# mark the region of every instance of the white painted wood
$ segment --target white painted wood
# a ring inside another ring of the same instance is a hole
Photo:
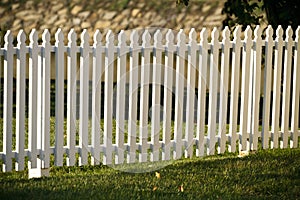
[[[102,57],[101,50],[102,42],[101,44],[102,35],[100,31],[98,30],[97,29],[94,35],[94,41],[93,48],[94,46],[93,59],[93,66],[92,95],[92,143],[93,151],[91,159],[91,164],[94,165],[98,165],[100,162],[100,146],[101,128],[100,123],[101,125],[101,94],[102,86],[101,88],[102,76],[102,69],[104,68],[102,65]]]
[[[117,89],[116,120],[116,142],[118,149],[116,159],[116,164],[122,164],[124,161],[124,141],[125,119],[125,102],[126,80],[126,64],[127,60],[126,41],[126,36],[124,31],[123,30],[119,33],[118,38],[118,50],[117,71]]]
[[[232,64],[231,85],[231,90],[230,111],[230,121],[229,132],[231,139],[231,141],[229,151],[232,152],[236,152],[237,131],[237,123],[238,105],[240,74],[240,56],[242,44],[241,39],[241,28],[242,27],[238,26],[235,29],[234,34],[234,38],[233,43],[234,43],[233,47],[233,51],[232,60],[233,58]]]
[[[243,49],[242,71],[242,75],[241,96],[241,101],[240,122],[240,131],[242,138],[240,139],[239,150],[243,150],[241,151],[247,150],[247,140],[248,136],[247,129],[247,124],[249,115],[248,110],[249,96],[251,95],[249,92],[249,80],[250,68],[251,56],[252,36],[252,31],[250,26],[248,26],[245,31],[245,37]]]
[[[257,25],[254,31],[255,39],[254,37],[253,50],[253,68],[252,73],[254,73],[250,76],[253,80],[252,85],[252,115],[250,139],[251,149],[253,150],[257,150],[258,141],[259,129],[259,116],[260,100],[261,90],[260,92],[261,80],[261,75],[262,43],[262,38],[261,36],[262,32],[262,28],[258,25]]]
[[[130,49],[130,58],[129,87],[129,109],[128,130],[128,138],[129,150],[127,158],[127,162],[130,163],[134,163],[136,159],[136,148],[137,150],[136,141],[137,134],[136,136],[137,128],[137,100],[138,78],[138,40],[139,38],[137,30],[133,30],[130,36],[130,42],[131,40]]]
[[[169,29],[166,35],[165,61],[164,72],[164,92],[163,113],[163,145],[162,160],[170,160],[171,146],[171,145],[170,141],[172,132],[171,125],[172,100],[173,86],[173,71],[174,73],[173,64],[174,54],[172,53],[176,50],[174,44],[174,35],[171,29]]]
[[[149,85],[150,79],[149,79],[151,63],[150,62],[150,56],[151,46],[150,41],[151,37],[149,32],[146,29],[142,36],[143,43],[142,44],[142,54],[141,75],[141,80],[140,101],[140,121],[139,126],[140,132],[139,141],[141,145],[141,151],[139,155],[139,161],[142,162],[146,162],[147,160],[147,150],[148,134],[149,136],[148,129],[148,109],[149,101],[148,103],[149,95]]]
[[[79,136],[79,146],[81,151],[80,153],[79,162],[79,166],[88,164],[88,149],[87,151],[88,143],[88,110],[89,104],[88,106],[89,88],[89,36],[88,32],[85,28],[81,35],[80,57],[80,105]]]
[[[160,127],[160,100],[161,88],[162,82],[161,84],[162,64],[162,48],[163,50],[162,41],[162,33],[158,29],[154,35],[154,37],[153,68],[152,92],[152,102],[151,131],[151,143],[153,147],[152,149],[150,161],[158,161],[159,159],[160,151],[159,147]]]
[[[37,88],[38,56],[38,35],[37,30],[33,29],[30,34],[29,39],[30,37],[30,43],[29,64],[29,114],[28,127],[28,149],[30,153],[30,157],[28,165],[29,169],[38,167],[37,166]]]
[[[12,170],[12,122],[13,100],[13,43],[13,36],[10,30],[8,30],[5,35],[4,40],[5,41],[4,48],[4,89],[3,116],[3,152],[5,156],[5,158],[3,166],[3,172],[8,172]]]
[[[51,65],[51,54],[50,33],[48,29],[47,29],[43,32],[42,37],[43,42],[42,45],[42,67],[43,65],[42,72],[42,78],[43,76],[42,83],[42,122],[41,127],[42,125],[42,130],[41,134],[42,134],[41,146],[43,155],[42,156],[42,168],[46,168],[45,169],[50,167],[50,87]]]
[[[290,90],[291,77],[292,59],[292,45],[293,41],[292,37],[293,33],[291,26],[289,26],[286,31],[285,45],[284,50],[284,75],[283,84],[282,105],[282,113],[281,130],[283,134],[283,140],[281,146],[281,148],[287,148],[288,146],[288,139],[290,135],[289,130],[290,107],[290,97],[291,99]]]
[[[299,25],[295,33],[296,36],[295,41],[294,60],[293,80],[293,87],[292,106],[292,111],[291,126],[291,130],[293,134],[291,147],[293,148],[297,148],[298,147],[299,127],[300,127],[299,120],[299,114],[300,110],[299,109],[300,81],[300,27]]]
[[[58,30],[55,35],[55,64],[56,68],[55,93],[55,144],[55,165],[58,166],[62,166],[63,164],[63,155],[64,133],[64,35],[61,29],[58,29]]]
[[[104,139],[105,151],[103,159],[103,163],[106,164],[111,164],[112,162],[112,122],[113,100],[113,84],[114,62],[114,35],[111,30],[109,30],[106,36],[106,46],[105,67],[105,85],[104,106]]]
[[[175,115],[174,130],[174,134],[175,148],[173,156],[174,156],[174,159],[178,159],[182,157],[182,149],[183,141],[182,143],[183,123],[183,110],[184,102],[183,104],[184,90],[184,80],[185,82],[184,73],[185,59],[186,45],[185,41],[186,37],[184,32],[182,28],[177,35],[177,45],[176,66],[176,78],[175,99]]]
[[[219,121],[219,125],[218,134],[220,138],[219,144],[218,153],[224,153],[226,148],[226,140],[227,142],[226,135],[226,131],[227,111],[228,91],[229,61],[230,41],[230,32],[228,27],[226,26],[222,34],[223,39],[222,42],[222,47],[221,68],[220,89],[220,102]]]
[[[263,96],[264,94],[263,105],[263,109],[262,130],[262,145],[264,149],[268,148],[269,144],[269,125],[270,105],[270,97],[271,83],[272,63],[273,43],[273,30],[271,26],[268,26],[267,31],[266,29],[265,49],[265,54],[264,83],[264,89]]]
[[[276,31],[275,49],[274,72],[273,96],[272,117],[272,123],[271,134],[272,132],[271,148],[278,148],[279,127],[280,126],[279,122],[280,114],[280,110],[281,90],[281,86],[282,68],[283,38],[283,30],[281,26],[279,26]]]
[[[206,99],[207,78],[208,52],[208,47],[209,49],[207,37],[208,38],[207,28],[203,28],[200,34],[200,47],[199,56],[198,77],[198,92],[197,113],[197,131],[196,136],[198,143],[198,147],[196,151],[196,156],[204,156],[205,144],[204,138],[205,128],[205,121]]]
[[[67,166],[74,166],[76,162],[75,154],[76,136],[76,92],[77,88],[76,84],[77,80],[76,76],[77,66],[77,55],[76,51],[77,43],[77,36],[74,30],[72,28],[68,34],[68,42],[67,69],[67,76],[68,80],[67,85],[67,141],[68,155],[66,160],[67,162]]]
[[[215,27],[212,32],[212,39],[211,43],[212,43],[210,59],[210,77],[209,92],[209,96],[208,127],[208,137],[207,154],[210,155],[214,155],[215,153],[216,133],[217,129],[216,125],[217,105],[217,94],[218,86],[217,88],[219,72],[218,68],[219,50],[219,43],[218,39],[219,35],[219,31]]]
[[[195,126],[194,123],[194,114],[195,92],[195,88],[196,58],[197,45],[196,38],[196,32],[194,28],[190,31],[189,35],[188,54],[188,65],[187,86],[187,98],[186,117],[186,121],[185,138],[187,142],[187,145],[185,149],[185,158],[190,157],[190,159],[193,155],[193,149],[194,143],[193,145],[194,131]]]
[[[17,37],[18,42],[17,47],[18,51],[17,52],[17,69],[16,76],[17,74],[16,87],[16,151],[18,155],[15,166],[16,171],[20,171],[24,170],[24,158],[25,154],[24,152],[25,144],[24,146],[25,140],[25,88],[26,84],[25,83],[26,57],[26,35],[24,31],[20,30]]]

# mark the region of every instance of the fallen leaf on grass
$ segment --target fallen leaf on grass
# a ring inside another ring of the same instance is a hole
[[[157,186],[154,186],[153,191],[155,191],[159,188]]]
[[[178,192],[183,192],[184,191],[183,184],[179,186],[178,187]]]
[[[161,178],[161,177],[159,172],[155,172],[155,174],[158,179]]]

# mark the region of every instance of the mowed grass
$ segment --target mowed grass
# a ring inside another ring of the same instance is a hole
[[[108,166],[62,167],[53,167],[50,171],[50,177],[28,180],[28,171],[18,172],[0,173],[0,199],[300,199],[300,149],[280,149],[276,150],[260,150],[255,153],[243,158],[238,158],[236,154],[228,154],[221,156],[209,156],[204,158],[184,159],[176,161],[166,167],[159,170],[145,173],[127,173],[122,171],[118,171]],[[160,175],[159,179],[156,172]]]

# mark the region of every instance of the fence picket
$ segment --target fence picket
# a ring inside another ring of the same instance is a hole
[[[116,131],[116,141],[118,148],[116,163],[116,164],[120,164],[124,162],[124,132],[125,124],[124,120],[125,114],[125,102],[126,80],[126,51],[126,36],[124,31],[120,31],[118,38],[119,42],[118,47],[118,60],[117,66],[118,64],[117,72],[117,90],[116,119],[117,124]]]
[[[279,108],[280,108],[281,88],[282,67],[282,62],[283,42],[283,29],[279,26],[276,31],[275,49],[275,53],[274,74],[274,78],[273,93],[273,97],[272,118],[272,129],[271,131],[272,135],[271,148],[278,148],[279,125],[279,120],[280,112]]]
[[[150,41],[151,37],[149,32],[147,30],[143,33],[142,40],[143,38],[142,51],[142,55],[141,76],[141,80],[140,101],[140,124],[139,122],[140,134],[139,141],[141,145],[141,151],[139,155],[139,161],[142,162],[146,162],[147,160],[147,155],[148,129],[148,107],[149,91],[150,59]]]
[[[24,31],[20,30],[17,37],[18,42],[17,49],[18,49],[17,56],[17,67],[16,96],[16,152],[18,153],[18,157],[16,161],[15,167],[16,171],[19,171],[24,170],[24,161],[25,151],[24,153],[25,144],[24,146],[25,140],[25,93],[26,61],[26,45],[25,41],[26,39],[26,35]]]
[[[79,146],[81,151],[80,154],[79,161],[79,165],[86,165],[88,161],[88,150],[87,152],[88,142],[88,110],[89,104],[88,106],[89,90],[89,35],[87,30],[86,29],[82,32],[81,37],[81,42],[80,69],[80,120],[79,124],[80,128],[79,133]]]
[[[30,34],[30,44],[29,65],[29,105],[28,138],[28,149],[30,152],[29,169],[38,167],[37,166],[37,82],[38,60],[38,35],[37,30],[33,29]]]
[[[113,100],[113,82],[114,60],[114,35],[111,30],[109,30],[106,36],[106,46],[105,67],[105,85],[104,106],[104,139],[105,151],[103,159],[103,163],[106,164],[111,164],[112,162],[112,122]]]
[[[224,153],[226,148],[226,130],[227,112],[227,108],[228,90],[228,86],[229,66],[229,60],[230,40],[230,35],[229,28],[226,26],[224,30],[223,29],[222,52],[221,69],[220,90],[220,105],[219,124],[219,128],[218,133],[220,138],[219,143],[218,153]]]
[[[127,158],[127,163],[131,163],[135,162],[136,158],[136,152],[137,146],[136,148],[137,116],[137,103],[138,71],[138,40],[139,38],[138,33],[135,29],[131,34],[130,38],[131,42],[130,47],[130,72],[129,77],[130,75],[129,94],[129,109],[128,130],[128,136],[129,152]]]
[[[295,33],[296,36],[295,41],[294,60],[293,80],[293,88],[292,105],[292,109],[291,126],[291,130],[293,134],[292,141],[292,145],[293,149],[298,147],[299,127],[299,105],[300,85],[300,37],[300,27],[299,25]]]
[[[259,129],[259,116],[260,98],[261,90],[260,92],[261,80],[261,62],[262,56],[261,58],[262,48],[262,37],[261,39],[262,30],[260,26],[256,26],[254,33],[255,36],[253,46],[253,56],[252,54],[253,62],[253,68],[252,73],[250,77],[251,77],[253,81],[252,84],[252,115],[250,139],[251,149],[253,150],[257,150],[258,141]]]
[[[186,46],[185,41],[186,37],[183,30],[181,29],[177,35],[177,45],[176,66],[176,78],[175,99],[175,112],[174,133],[174,140],[176,145],[175,148],[174,154],[174,159],[178,159],[181,158],[182,154],[182,142],[183,120],[183,109],[184,103],[183,105],[184,85],[184,76],[185,56]]]
[[[8,172],[12,170],[12,127],[13,95],[13,43],[13,36],[10,30],[5,35],[4,42],[5,40],[4,49],[5,49],[4,56],[4,91],[3,114],[3,152],[5,155],[5,161],[3,165],[3,170],[4,172]]]
[[[64,37],[63,33],[61,29],[58,29],[58,30],[55,35],[56,42],[55,43],[55,48],[56,46],[55,53],[56,70],[55,91],[55,165],[58,166],[62,166],[63,164],[63,153],[64,131],[64,123],[63,125],[64,119]]]
[[[209,48],[207,38],[208,38],[208,34],[206,28],[205,28],[201,31],[200,36],[201,40],[200,41],[199,59],[198,74],[198,92],[197,113],[197,131],[196,136],[198,143],[198,147],[196,151],[196,155],[199,156],[204,156],[205,143],[204,141],[205,125],[206,95],[207,81],[208,49]]]
[[[164,78],[164,95],[163,110],[164,108],[163,117],[163,142],[164,146],[163,148],[162,159],[165,160],[170,160],[170,153],[171,147],[170,143],[172,131],[171,128],[171,121],[172,103],[173,81],[173,60],[174,56],[173,52],[175,51],[174,40],[174,35],[171,29],[169,29],[166,35],[166,39],[165,56]]]
[[[161,44],[162,36],[160,30],[158,30],[154,35],[154,51],[153,66],[153,70],[152,91],[152,104],[151,131],[151,143],[153,147],[152,150],[151,157],[150,161],[158,161],[159,159],[159,148],[160,126],[160,101],[161,85],[162,63],[162,42]]]
[[[67,140],[67,146],[69,150],[68,153],[67,162],[67,166],[74,166],[76,161],[75,158],[75,154],[76,132],[76,102],[77,80],[76,76],[77,66],[77,61],[76,44],[77,36],[73,28],[71,30],[68,34],[68,55],[67,59],[68,67],[67,65],[68,71],[68,75],[67,73],[68,78],[67,89]]]
[[[212,43],[210,59],[210,76],[209,91],[209,95],[208,126],[208,135],[207,154],[210,155],[215,155],[216,131],[217,130],[216,123],[217,101],[217,89],[218,77],[219,73],[218,69],[219,43],[218,39],[219,35],[219,32],[215,27],[212,32],[212,39],[211,43]]]
[[[41,156],[42,160],[42,168],[49,168],[50,166],[50,74],[51,62],[50,51],[51,47],[50,40],[50,33],[47,28],[43,33],[42,36],[43,43],[42,44],[43,51],[42,52],[42,72],[43,76],[42,83],[42,116],[42,123],[41,125],[42,129],[41,136],[42,134],[41,147],[43,155]]]
[[[195,77],[196,69],[195,71],[196,63],[196,54],[197,48],[196,37],[196,33],[195,29],[191,29],[190,33],[189,34],[188,57],[188,67],[187,88],[187,98],[186,117],[186,121],[185,138],[187,142],[187,145],[185,149],[185,157],[192,157],[193,155],[193,149],[194,143],[193,145],[194,127],[194,114],[195,92]]]
[[[287,148],[288,146],[288,139],[290,135],[289,133],[289,129],[290,103],[290,89],[291,75],[291,71],[292,65],[291,67],[292,61],[292,36],[293,32],[291,26],[289,26],[286,31],[285,47],[284,50],[285,50],[284,57],[284,72],[283,87],[282,112],[281,131],[283,135],[283,140],[281,146],[283,148]]]
[[[238,104],[239,95],[238,97],[239,90],[240,74],[240,56],[242,44],[241,39],[241,27],[239,26],[235,28],[234,34],[234,38],[233,43],[234,43],[233,48],[233,53],[232,57],[233,61],[232,63],[231,88],[230,112],[230,120],[229,133],[231,137],[230,147],[229,150],[230,152],[234,152],[236,151],[237,131],[237,124]]]

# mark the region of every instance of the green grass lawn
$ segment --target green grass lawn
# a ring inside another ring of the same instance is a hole
[[[65,167],[53,167],[50,171],[50,177],[28,180],[28,171],[18,172],[0,173],[0,199],[110,199],[300,199],[300,149],[281,149],[277,150],[261,150],[246,157],[238,158],[236,154],[228,154],[221,156],[209,156],[204,158],[184,159],[176,161],[170,165],[157,171],[137,174],[119,171],[107,166]],[[160,178],[157,178],[156,172],[160,172]]]

